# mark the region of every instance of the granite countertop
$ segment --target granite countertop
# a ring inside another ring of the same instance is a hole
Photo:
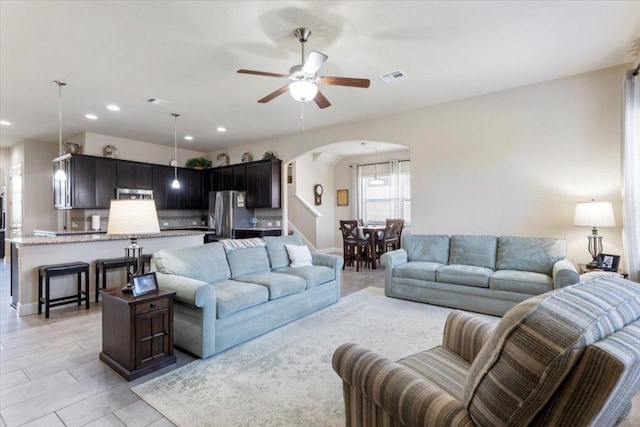
[[[33,237],[11,238],[5,240],[8,242],[26,246],[35,245],[62,244],[69,243],[86,243],[116,240],[129,240],[129,236],[108,236],[103,231],[102,233],[80,234],[73,234],[60,236],[42,237]],[[146,235],[138,236],[139,239],[160,238],[204,234],[204,230],[171,230],[169,231],[162,231],[157,234]]]

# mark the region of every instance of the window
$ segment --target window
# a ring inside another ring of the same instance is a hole
[[[376,168],[375,164],[358,166],[358,217],[363,219],[365,224],[384,224],[387,218],[404,218],[406,225],[410,225],[411,221],[410,161],[399,161],[395,160],[390,162],[378,163]],[[376,185],[375,179],[381,180],[381,184]]]

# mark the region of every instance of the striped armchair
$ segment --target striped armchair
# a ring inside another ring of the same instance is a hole
[[[633,397],[640,388],[640,284],[615,277],[602,278],[553,291],[524,301],[509,311],[496,326],[459,310],[451,313],[447,321],[441,346],[394,362],[355,344],[343,344],[334,353],[333,368],[342,379],[347,426],[573,426],[608,426],[616,424],[628,415]]]

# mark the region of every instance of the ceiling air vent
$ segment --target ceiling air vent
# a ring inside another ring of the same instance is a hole
[[[156,105],[164,105],[169,104],[172,102],[153,97],[149,97],[147,100],[146,98],[146,102]]]
[[[400,69],[387,73],[379,75],[379,76],[385,83],[389,84],[397,82],[408,79],[408,76],[401,70]]]

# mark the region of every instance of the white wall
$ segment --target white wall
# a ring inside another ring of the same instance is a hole
[[[356,139],[393,142],[410,147],[412,164],[412,233],[460,233],[566,237],[569,241],[569,256],[575,263],[591,260],[586,247],[589,230],[572,226],[575,203],[593,198],[614,203],[618,227],[602,230],[605,253],[621,254],[620,137],[620,80],[627,66],[618,66],[579,75],[462,100],[396,115],[358,123],[293,134],[249,145],[220,150],[229,154],[234,164],[246,150],[255,154],[271,150],[286,162],[302,154],[331,143]],[[210,153],[211,159],[220,151]]]
[[[93,133],[85,133],[73,138],[73,142],[77,142],[82,145],[81,152],[83,154],[97,156],[103,156],[103,148],[107,145],[114,145],[118,150],[118,158],[122,160],[126,160],[165,165],[169,165],[174,156],[174,148],[167,146],[154,144]],[[179,165],[184,167],[186,160],[193,157],[207,156],[204,153],[197,151],[181,148],[179,142],[178,147],[178,157]]]
[[[33,229],[57,230],[57,211],[53,206],[53,191],[52,180],[53,168],[51,160],[58,155],[58,144],[49,142],[29,141],[24,141],[24,155],[26,159],[23,170],[23,236],[33,236]]]
[[[313,236],[306,236],[314,245],[319,250],[334,247],[335,233],[337,229],[337,223],[334,216],[336,200],[334,176],[334,168],[333,164],[328,164],[324,162],[322,156],[318,156],[311,153],[309,153],[295,159],[294,170],[295,179],[294,184],[295,192],[302,198],[315,208],[320,214],[316,221],[316,228],[313,232]],[[314,188],[317,183],[323,186],[322,204],[317,206],[314,203]],[[289,219],[296,226],[296,216],[292,215]],[[290,208],[294,207],[290,204]]]

